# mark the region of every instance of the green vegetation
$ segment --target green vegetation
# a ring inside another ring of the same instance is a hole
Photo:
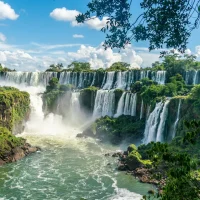
[[[71,100],[71,92],[74,88],[74,86],[69,84],[67,85],[60,85],[58,79],[54,77],[49,81],[49,85],[46,87],[46,91],[44,92],[43,97],[44,105],[43,103],[44,109],[47,113],[52,112],[56,112],[56,111],[60,113],[60,114],[63,113],[63,114],[65,113],[62,108],[64,106],[66,107],[64,108],[70,107],[70,102],[68,101],[64,102],[60,102],[63,105],[60,105],[60,109],[58,111],[57,106],[58,103],[59,105],[59,99],[60,100],[61,100],[63,96],[67,96],[69,100],[70,98]]]
[[[146,166],[148,167],[152,165],[151,161],[149,160],[143,160],[142,157],[138,151],[136,146],[133,144],[131,144],[128,148],[127,150],[128,154],[127,158],[126,159],[126,163],[128,167],[129,170],[133,170],[137,168],[137,167]]]
[[[3,67],[1,63],[0,64],[0,72],[10,72],[15,71],[17,70],[12,70],[6,67]]]
[[[61,72],[62,71],[64,67],[62,63],[58,63],[57,65],[53,64],[52,63],[46,71],[49,72],[47,71],[54,72]]]
[[[194,55],[186,55],[186,54],[182,56],[181,55],[176,53],[173,51],[172,51],[165,56],[164,55],[164,59],[161,63],[159,62],[158,61],[152,64],[152,68],[148,68],[148,69],[155,70],[159,70],[161,69],[167,71],[167,82],[171,81],[170,80],[170,77],[174,76],[176,74],[180,74],[183,76],[185,72],[186,71],[195,70],[199,70],[200,68],[200,62],[198,61],[196,61],[196,56]]]
[[[100,138],[103,139],[111,141],[113,143],[119,143],[123,140],[125,139],[129,139],[131,141],[140,140],[144,130],[145,124],[145,122],[136,118],[137,117],[125,116],[121,116],[117,118],[111,118],[107,116],[96,120],[97,121],[88,128],[88,129],[83,132],[83,134],[91,136],[95,136]]]
[[[170,78],[169,82],[164,85],[159,85],[155,82],[146,78],[139,81],[137,81],[131,86],[131,90],[133,93],[137,93],[141,94],[142,100],[143,98],[146,103],[155,103],[156,101],[160,101],[162,98],[167,97],[173,97],[177,95],[186,95],[188,94],[190,90],[186,87],[182,76],[180,74],[176,74],[175,76],[170,77]]]
[[[107,71],[125,71],[129,70],[130,64],[128,64],[124,62],[115,62],[117,63],[113,63],[110,67],[105,70]]]
[[[15,88],[11,87],[1,87],[0,90],[0,126],[8,128],[12,132],[16,125],[21,123],[29,112],[30,110],[30,106],[29,108],[30,103],[29,94],[26,92],[22,92]]]
[[[91,87],[86,88],[82,90],[81,89],[80,96],[80,102],[81,108],[83,108],[86,112],[91,113],[93,112],[95,100],[97,89],[98,91],[98,88],[93,86],[89,86]]]
[[[90,63],[84,62],[79,62],[75,61],[73,62],[69,65],[67,66],[71,69],[73,70],[71,71],[77,72],[84,71],[82,72],[86,71],[86,72],[90,71]]]
[[[140,5],[142,12],[139,16],[134,16],[134,9],[132,9],[132,0],[119,1],[117,0],[110,1],[106,0],[91,0],[88,5],[88,10],[84,14],[80,14],[76,17],[77,23],[83,23],[93,18],[93,16],[100,18],[107,16],[108,20],[107,25],[102,29],[103,33],[107,32],[106,39],[104,43],[105,48],[123,48],[133,40],[138,41],[149,41],[149,50],[167,48],[177,49],[181,52],[184,52],[187,48],[187,43],[192,31],[198,27],[200,19],[199,17],[200,7],[198,0],[190,1],[192,0],[180,0],[176,1],[162,0],[143,0],[138,3]]]
[[[199,199],[200,189],[199,174],[200,164],[199,160],[200,146],[200,138],[199,134],[200,130],[200,121],[193,120],[189,122],[185,122],[185,133],[183,137],[176,137],[172,142],[168,144],[154,143],[148,144],[147,146],[143,145],[137,149],[142,153],[142,156],[145,151],[145,157],[148,155],[153,164],[153,166],[159,169],[162,175],[158,178],[167,177],[166,184],[163,188],[163,194],[156,194],[159,199],[166,200],[170,199],[175,200]],[[148,197],[144,197],[145,200]]]
[[[13,135],[8,129],[4,127],[0,127],[0,157],[1,159],[6,157],[6,155],[10,153],[13,148],[23,145],[25,141],[23,138],[20,138]]]

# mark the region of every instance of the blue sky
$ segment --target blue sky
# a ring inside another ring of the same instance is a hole
[[[103,67],[107,67],[116,61],[123,61],[131,63],[133,67],[144,66],[142,67],[150,66],[152,62],[158,60],[159,52],[153,52],[149,53],[147,49],[148,44],[144,42],[137,43],[133,41],[132,45],[119,53],[109,50],[105,52],[101,46],[101,43],[105,40],[105,35],[100,30],[105,23],[107,19],[98,19],[85,25],[79,26],[75,23],[74,16],[78,13],[86,11],[89,0],[0,0],[0,62],[7,66],[15,69],[28,71],[43,70],[49,66],[49,64],[61,62],[66,65],[75,60],[86,61],[90,62],[93,68]],[[200,29],[194,31],[191,38],[188,47],[190,50],[187,51],[200,55],[200,41],[199,37],[200,33]],[[138,5],[133,4],[134,16],[137,16],[141,11]]]

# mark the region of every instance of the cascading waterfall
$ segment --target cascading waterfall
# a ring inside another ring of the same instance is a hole
[[[123,115],[124,110],[124,106],[126,93],[127,92],[123,92],[123,93],[118,103],[116,115],[115,113],[114,117],[119,117],[119,116]]]
[[[178,107],[176,120],[173,127],[172,138],[173,139],[175,137],[176,133],[177,126],[180,118],[180,113],[181,103],[181,99],[179,99],[179,102]]]
[[[195,69],[193,81],[193,85],[197,84],[197,75],[198,71],[196,70]]]
[[[137,93],[131,94],[133,93],[124,92],[121,97],[118,104],[117,109],[117,111],[115,115],[114,116],[114,117],[118,117],[122,115],[127,115],[136,116],[136,112],[137,98]]]
[[[165,127],[166,119],[168,115],[168,107],[170,100],[166,100],[165,105],[164,103],[163,109],[160,115],[160,120],[157,132],[156,142],[163,142],[164,140],[164,136],[163,138],[164,134],[164,131]]]
[[[60,73],[56,72],[5,72],[0,75],[0,81],[12,82],[16,84],[23,84],[27,86],[47,86],[49,81],[53,77],[59,77],[59,84],[71,84],[80,89],[91,86],[95,86],[95,83],[97,72],[73,72],[65,71]],[[129,70],[131,71],[117,72],[113,71],[104,73],[104,77],[102,83],[98,83],[102,89],[106,90],[115,89],[113,88],[126,89],[124,90],[130,89],[131,84],[132,84],[136,81],[140,80],[144,78],[150,78],[159,83],[160,84],[165,84],[165,76],[166,72],[162,71],[152,72],[148,70],[147,71]],[[196,76],[194,83],[197,84],[198,76],[198,72],[197,71]]]
[[[96,71],[95,73],[94,71],[93,76],[92,82],[90,86],[93,86],[95,84],[96,76]]]
[[[131,114],[129,115],[133,116],[136,116],[136,112],[137,102],[137,93],[131,95],[132,99],[132,101],[130,102],[131,106],[130,104]]]
[[[166,76],[166,71],[159,71],[155,72],[152,76],[152,80],[153,80],[159,84],[164,85],[165,84]]]
[[[117,72],[117,79],[115,84],[115,88],[124,89],[126,89],[127,85],[128,81],[127,83],[127,77],[128,73],[126,72]]]
[[[166,120],[168,113],[168,107],[170,100],[171,99],[167,99],[164,104],[163,102],[156,103],[156,105],[154,109],[147,119],[145,127],[143,143],[147,144],[153,141],[156,142],[163,142],[164,140],[163,134],[164,132]]]
[[[144,104],[143,100],[142,100],[140,112],[140,121],[143,117]]]
[[[107,76],[105,83],[105,85],[103,85],[103,89],[105,90],[109,90],[112,89],[113,82],[114,78],[115,72],[107,72],[106,78]]]
[[[0,76],[0,80],[5,82],[19,84],[17,85],[35,86],[44,86],[48,85],[49,80],[53,77],[57,77],[57,73],[55,72],[6,72],[5,74]]]
[[[98,90],[96,95],[94,109],[93,114],[93,118],[95,119],[101,117],[108,116],[112,117],[114,114],[115,96],[114,90],[109,90],[111,91],[105,90]]]
[[[162,111],[163,105],[165,105],[161,102],[157,103],[156,104],[156,105],[154,109],[150,115],[149,116],[147,121],[146,122],[144,134],[144,137],[143,142],[146,144],[150,143],[152,141],[156,141],[157,128],[159,121],[160,114]]]

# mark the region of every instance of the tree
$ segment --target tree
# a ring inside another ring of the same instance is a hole
[[[50,81],[49,79],[49,85],[47,87],[48,92],[49,91],[53,89],[58,89],[59,85],[59,83],[58,78],[53,77]]]
[[[164,176],[167,176],[166,184],[163,189],[163,193],[159,196],[161,200],[189,200],[191,199],[196,200],[200,199],[200,183],[198,179],[198,171],[196,171],[199,167],[198,156],[199,158],[200,130],[200,121],[193,120],[189,122],[185,122],[185,130],[187,130],[183,138],[178,138],[173,140],[171,144],[151,143],[151,148],[148,147],[148,153],[150,157],[153,162],[154,166],[164,168],[166,169]],[[148,198],[144,196],[144,200]]]
[[[127,71],[130,66],[130,64],[123,62],[115,62],[117,63],[113,63],[110,68],[106,69],[109,71]]]
[[[80,14],[76,17],[77,23],[83,23],[96,17],[101,18],[107,16],[107,23],[106,27],[102,28],[102,31],[108,33],[104,44],[105,49],[109,47],[114,48],[123,48],[133,40],[138,41],[142,41],[149,40],[149,50],[151,50],[164,47],[177,49],[181,52],[185,52],[187,46],[188,40],[190,36],[192,31],[198,27],[200,19],[200,1],[198,0],[142,0],[140,6],[143,11],[136,19],[132,20],[132,9],[131,5],[133,1],[131,0],[92,0],[88,5],[88,10],[85,14]]]
[[[56,66],[57,70],[62,70],[64,67],[62,63],[58,63]]]
[[[86,71],[90,70],[90,63],[84,62],[79,62],[75,61],[73,62],[69,65],[68,66],[69,68],[73,68],[74,71]]]

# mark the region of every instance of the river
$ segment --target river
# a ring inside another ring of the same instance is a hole
[[[42,109],[42,101],[41,96],[37,94],[43,90],[38,88],[15,86],[30,93],[31,97],[31,115],[29,120],[25,126],[25,131],[19,135],[27,139],[30,144],[41,147],[41,151],[31,155],[15,163],[8,164],[0,167],[0,200],[23,200],[27,199],[36,200],[80,200],[81,198],[89,200],[139,200],[148,190],[153,189],[151,185],[139,183],[133,176],[116,170],[117,164],[117,158],[107,157],[103,154],[110,152],[114,152],[117,150],[124,150],[128,144],[118,146],[102,143],[98,140],[90,139],[76,138],[76,134],[80,131],[78,128],[71,127],[62,122],[62,117],[52,114],[45,118]]]

